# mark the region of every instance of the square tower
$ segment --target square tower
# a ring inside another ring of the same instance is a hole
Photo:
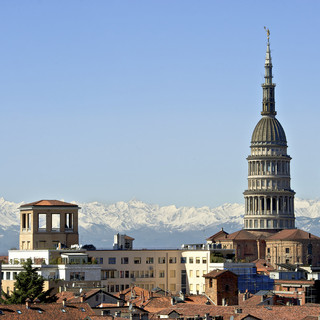
[[[20,206],[20,229],[19,246],[20,250],[51,249],[61,247],[65,247],[69,248],[71,245],[79,243],[78,227],[78,214],[79,206],[75,204],[54,200],[41,200]]]

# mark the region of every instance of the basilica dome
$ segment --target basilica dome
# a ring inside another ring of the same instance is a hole
[[[286,136],[283,128],[280,123],[275,117],[271,116],[263,116],[256,126],[253,132],[251,142],[252,145],[261,145],[259,144],[267,145],[265,144],[272,145],[287,146]]]

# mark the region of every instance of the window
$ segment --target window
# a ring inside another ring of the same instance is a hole
[[[71,213],[66,213],[65,218],[65,229],[71,231],[72,231],[73,227],[73,214]]]
[[[128,264],[129,262],[129,258],[127,257],[122,257],[121,260],[121,264]]]
[[[141,264],[141,257],[135,257],[134,260],[134,264]]]
[[[172,263],[176,263],[176,259],[177,261],[176,257],[170,257],[169,259],[169,263],[174,264]]]
[[[125,271],[125,278],[129,278],[129,271]]]
[[[205,264],[207,263],[207,258],[205,257],[202,258],[202,263]]]
[[[196,257],[196,264],[200,264],[200,257]]]
[[[181,259],[181,263],[186,263],[187,262],[187,258],[185,257],[181,257],[180,261]]]
[[[176,278],[176,270],[170,270],[170,278]]]
[[[267,253],[270,253],[270,248],[267,248]]]
[[[83,272],[70,272],[70,281],[84,281],[85,279],[85,273]]]
[[[200,290],[200,285],[198,284],[196,284],[196,290],[198,294]]]
[[[165,264],[165,257],[159,257],[158,259],[158,263],[161,264]]]
[[[154,262],[154,258],[152,257],[147,257],[146,260],[146,264],[153,264]]]
[[[165,276],[165,271],[164,270],[160,270],[159,273],[159,278],[164,278]]]
[[[289,248],[285,248],[285,253],[287,253],[287,255],[290,251],[290,249]]]
[[[46,231],[46,214],[38,214],[38,231]]]
[[[190,291],[193,291],[193,284],[190,284],[189,287],[190,287]]]
[[[6,280],[10,280],[10,272],[6,272]]]
[[[60,213],[55,213],[51,215],[52,221],[52,226],[51,230],[56,232],[60,232]]]
[[[189,259],[189,263],[192,264],[193,262],[193,257],[190,257]]]
[[[106,279],[113,278],[119,277],[118,276],[118,274],[116,272],[118,271],[106,271]]]
[[[189,277],[192,278],[193,276],[193,270],[189,270]]]
[[[176,291],[176,284],[170,284],[170,291]]]
[[[17,272],[13,272],[13,280],[15,280],[18,273]]]
[[[116,264],[116,258],[114,257],[109,257],[108,259],[108,263],[111,264]]]
[[[30,214],[22,214],[22,229],[27,230],[31,229],[30,228]]]
[[[103,264],[103,258],[96,258],[97,264]]]
[[[200,270],[196,270],[196,277],[200,277]]]

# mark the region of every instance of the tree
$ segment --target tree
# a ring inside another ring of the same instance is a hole
[[[23,265],[24,271],[20,272],[15,279],[14,290],[11,295],[6,293],[2,289],[2,297],[0,297],[0,302],[6,304],[21,304],[25,303],[27,298],[33,300],[37,298],[42,302],[48,302],[52,301],[56,297],[50,297],[50,293],[52,290],[52,288],[44,292],[43,290],[44,284],[44,278],[37,273],[38,268],[32,268],[32,259],[28,259]]]

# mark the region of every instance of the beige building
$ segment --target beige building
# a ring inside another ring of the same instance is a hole
[[[102,276],[101,283],[106,287],[106,291],[111,292],[117,292],[135,285],[148,290],[158,287],[164,290],[174,293],[182,292],[195,294],[205,292],[205,283],[203,275],[213,269],[211,261],[211,256],[218,251],[222,255],[228,254],[233,255],[235,251],[221,249],[221,247],[208,244],[193,244],[191,245],[185,245],[180,249],[176,249],[172,250],[168,249],[158,250],[147,249],[139,250],[102,250],[88,251],[89,256],[94,258],[101,267]]]
[[[56,200],[41,200],[39,201],[25,204],[20,207],[20,233],[19,246],[21,250],[50,249],[61,247],[70,247],[71,245],[79,243],[78,226],[78,210],[80,209],[77,204],[68,203]]]

